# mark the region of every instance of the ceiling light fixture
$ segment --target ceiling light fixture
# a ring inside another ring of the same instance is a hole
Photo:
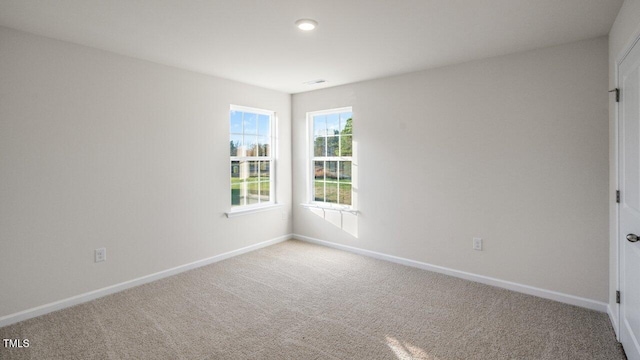
[[[298,28],[304,31],[310,31],[314,29],[315,29],[318,24],[315,20],[307,19],[300,19],[295,22],[295,23]]]

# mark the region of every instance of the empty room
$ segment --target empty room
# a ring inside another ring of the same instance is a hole
[[[433,360],[500,359],[640,359],[640,0],[235,0],[0,0],[0,359],[410,359]]]

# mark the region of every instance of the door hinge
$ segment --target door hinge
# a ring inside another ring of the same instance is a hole
[[[611,92],[615,92],[615,100],[616,102],[620,102],[620,90],[619,88],[615,88],[615,89],[609,91],[611,94]]]
[[[616,203],[620,203],[620,191],[618,190],[616,190]]]
[[[616,303],[619,304],[620,304],[621,300],[620,299],[621,295],[620,297],[620,291],[616,291]]]

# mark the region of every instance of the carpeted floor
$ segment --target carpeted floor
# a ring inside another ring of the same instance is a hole
[[[30,339],[30,348],[8,350],[0,347],[0,359],[429,359],[433,360],[480,359],[625,359],[605,314],[434,273],[297,241],[289,241],[80,305],[0,329],[0,338]]]

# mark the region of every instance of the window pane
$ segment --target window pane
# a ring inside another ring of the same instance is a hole
[[[243,113],[243,133],[246,134],[257,134],[257,114],[249,113],[244,112],[246,113]]]
[[[339,186],[340,193],[339,194],[339,203],[342,204],[347,205],[351,205],[351,199],[352,185],[349,183],[340,183]]]
[[[247,205],[251,204],[255,204],[259,203],[258,191],[259,187],[259,183],[257,182],[247,182],[249,183],[245,183],[247,194],[246,201]]]
[[[240,206],[242,205],[241,201],[240,184],[238,183],[236,184],[232,184],[231,191],[231,205],[234,206]]]
[[[241,152],[243,154],[238,156],[257,156],[257,150],[256,152],[257,144],[257,137],[255,136],[245,135],[244,138],[244,146]]]
[[[332,203],[337,203],[338,201],[338,185],[339,184],[335,183],[326,182],[325,191],[325,202]]]
[[[259,166],[260,181],[267,181],[270,177],[270,161],[260,161]]]
[[[337,181],[337,161],[327,161],[326,164],[325,172],[326,176],[326,181]]]
[[[257,146],[258,152],[257,156],[269,156],[270,154],[270,138],[268,137],[259,136],[257,139]]]
[[[248,166],[249,166],[248,162],[242,161],[232,161],[231,164],[231,171],[232,181],[239,182],[247,181],[246,180],[248,176]]]
[[[240,162],[238,161],[231,161],[231,174],[232,184],[234,181],[237,182],[240,180]]]
[[[313,134],[316,136],[323,136],[327,134],[326,129],[326,116],[314,116],[313,119],[314,129]]]
[[[242,134],[242,119],[243,113],[239,111],[231,111],[230,118],[230,133]]]
[[[267,182],[260,182],[260,202],[267,202],[269,201],[270,193],[270,182],[266,181]]]
[[[352,113],[350,112],[346,112],[348,113],[344,113],[340,114],[340,134],[352,134]]]
[[[236,135],[232,134],[231,136],[230,134],[230,156],[239,156],[238,151],[239,149],[242,145],[242,135]]]
[[[338,135],[339,133],[339,114],[329,114],[331,115],[327,115],[326,119],[327,127],[327,135]]]
[[[327,156],[339,156],[339,136],[329,136],[331,137],[327,137]]]
[[[322,181],[315,181],[314,184],[314,200],[317,201],[324,201],[324,182]]]
[[[347,157],[347,156],[351,156],[353,155],[352,146],[352,138],[351,134],[346,136],[341,136],[340,139],[340,148],[341,152],[340,156]]]
[[[251,161],[250,160],[248,169],[249,171],[248,178],[246,181],[252,182],[253,181],[258,181],[259,167],[259,162],[257,161]]]
[[[246,205],[246,183],[244,182],[238,182],[234,184],[232,184],[232,205],[235,206],[242,206]]]
[[[258,135],[263,136],[270,136],[270,117],[267,115],[258,115]]]
[[[316,180],[324,180],[324,172],[325,174],[324,167],[324,162],[322,161],[315,161],[314,164],[314,176]]]
[[[314,140],[314,156],[326,156],[326,149],[325,145],[326,137],[316,137]]]
[[[342,161],[340,162],[339,163],[339,181],[344,183],[345,182],[351,182],[352,171],[351,170],[352,166],[352,162],[350,161]]]

